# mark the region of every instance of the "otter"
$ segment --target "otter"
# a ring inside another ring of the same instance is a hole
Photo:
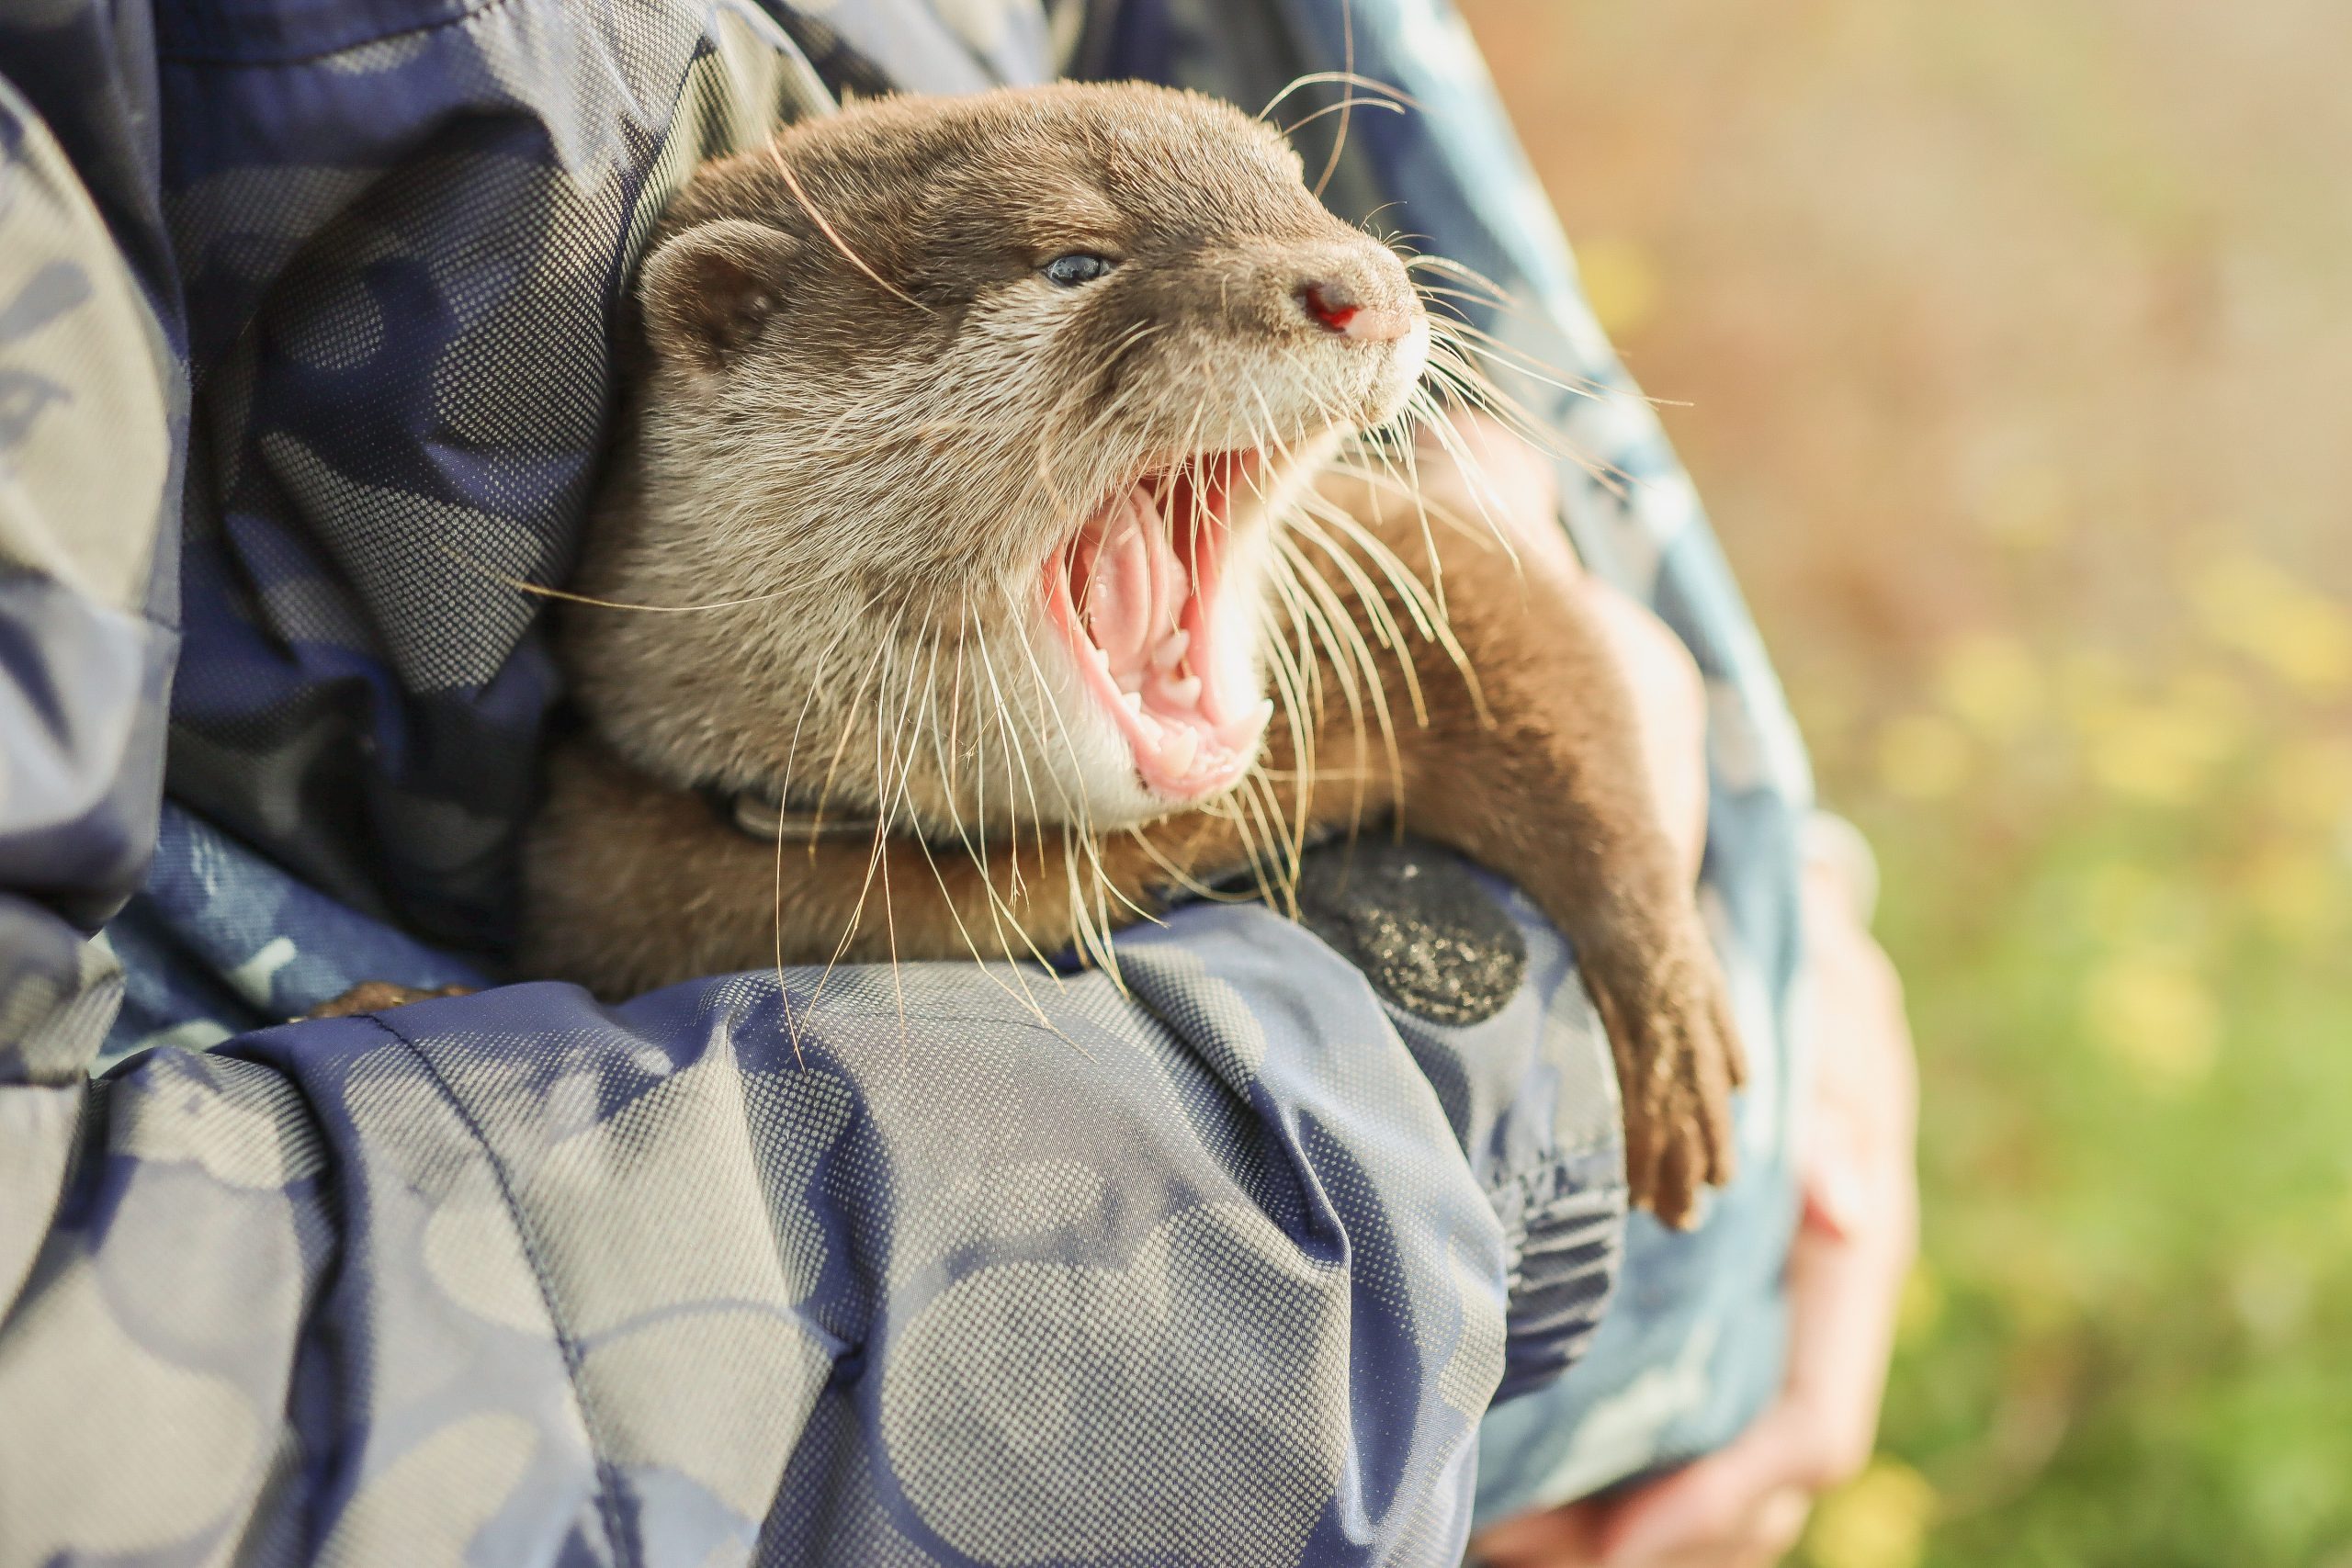
[[[1083,954],[1115,966],[1108,933],[1242,867],[1283,873],[1304,843],[1385,819],[1510,875],[1570,939],[1618,1064],[1634,1197],[1676,1224],[1733,1168],[1728,1099],[1742,1072],[1723,978],[1645,778],[1629,681],[1611,660],[1576,572],[1413,491],[1408,426],[1446,431],[1429,378],[1434,321],[1400,256],[1322,206],[1279,134],[1218,100],[1143,85],[1062,85],[956,97],[865,100],[700,169],[660,217],[630,296],[618,431],[556,639],[582,728],[551,750],[546,800],[526,843],[525,969],[616,998],[709,973],[801,963]]]

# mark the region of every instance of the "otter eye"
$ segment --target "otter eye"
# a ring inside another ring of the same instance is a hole
[[[1071,253],[1057,257],[1047,263],[1042,270],[1048,280],[1059,287],[1073,288],[1099,279],[1112,271],[1116,264],[1108,258],[1092,253]]]

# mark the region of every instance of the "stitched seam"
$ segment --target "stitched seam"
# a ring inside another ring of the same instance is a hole
[[[419,1062],[458,1117],[483,1151],[541,1296],[573,1391],[574,1401],[600,1482],[598,1507],[616,1561],[639,1561],[628,1550],[618,1513],[619,1472],[611,1461],[582,1382],[583,1350],[566,1327],[552,1282],[533,1233],[517,1201],[510,1174],[477,1119],[456,1094],[452,1085],[418,1044],[375,1013],[362,1015],[404,1046]]]

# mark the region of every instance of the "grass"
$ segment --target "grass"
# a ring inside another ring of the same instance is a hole
[[[2341,199],[2352,106],[2334,80],[2352,49],[2352,13],[2311,0],[1986,0],[1966,6],[1865,0],[1467,0],[1465,8],[1579,250],[1590,295],[1651,393],[1690,403],[1667,413],[1777,652],[1829,799],[1864,825],[1885,863],[1882,932],[1905,976],[1923,1059],[1926,1255],[1910,1289],[1878,1463],[1820,1509],[1801,1559],[1817,1568],[2352,1568],[2352,208]]]

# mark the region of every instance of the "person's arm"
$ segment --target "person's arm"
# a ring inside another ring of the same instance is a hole
[[[1479,1531],[1472,1552],[1493,1568],[1573,1568],[1603,1562],[1634,1568],[1743,1568],[1774,1560],[1796,1540],[1815,1495],[1859,1472],[1871,1450],[1903,1282],[1917,1247],[1916,1071],[1897,975],[1868,931],[1877,873],[1866,842],[1842,819],[1818,813],[1808,825],[1804,880],[1805,961],[1801,985],[1812,1063],[1802,1166],[1803,1219],[1788,1257],[1791,1324],[1783,1384],[1776,1401],[1727,1447],[1661,1479],[1566,1507],[1533,1512]],[[1640,695],[1645,759],[1662,814],[1696,879],[1705,830],[1704,685],[1687,651],[1661,622],[1621,593],[1595,584],[1596,604]],[[1450,445],[1474,457],[1481,479],[1470,485],[1442,461],[1425,470],[1425,490],[1460,515],[1487,518],[1522,551],[1562,552],[1546,470],[1534,454],[1491,421],[1465,421]]]
[[[1491,1527],[1474,1539],[1473,1554],[1494,1568],[1576,1568],[1597,1563],[1635,1568],[1747,1568],[1777,1561],[1799,1538],[1815,1496],[1857,1473],[1871,1451],[1901,1292],[1917,1246],[1916,1066],[1897,976],[1867,929],[1868,893],[1854,857],[1838,854],[1834,840],[1808,857],[1805,888],[1806,970],[1816,1056],[1804,1169],[1805,1215],[1790,1257],[1791,1328],[1786,1374],[1780,1398],[1732,1445],[1668,1477],[1604,1499],[1532,1514]]]

